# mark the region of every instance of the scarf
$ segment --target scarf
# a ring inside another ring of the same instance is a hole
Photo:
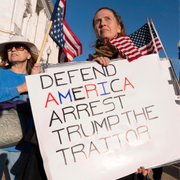
[[[118,51],[118,50],[111,46],[100,46],[99,48],[95,48],[95,50],[96,52],[92,55],[94,60],[95,58],[100,57],[107,57],[111,59],[113,58],[117,58],[120,59],[125,58],[125,55]]]

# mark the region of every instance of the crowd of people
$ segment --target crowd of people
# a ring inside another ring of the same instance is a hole
[[[8,42],[2,43],[0,45],[0,55],[1,59],[0,66],[0,103],[5,103],[8,101],[12,101],[23,100],[24,94],[27,94],[26,102],[29,103],[29,99],[27,85],[26,86],[25,76],[40,73],[41,71],[40,65],[36,63],[38,52],[37,47],[32,43],[28,41],[22,36],[12,36]],[[26,141],[16,146],[0,149],[0,180],[2,177],[3,172],[6,164],[7,164],[9,174],[11,180],[29,180],[34,179],[41,180],[47,180],[45,173],[43,169],[43,163],[39,152],[38,145],[35,135],[34,125],[32,117],[26,114],[26,111],[23,112],[26,116]],[[119,36],[126,35],[124,24],[120,16],[113,10],[107,7],[103,7],[98,10],[95,14],[93,20],[93,28],[95,32],[97,39],[95,43],[95,53],[89,56],[89,60],[97,62],[104,66],[108,66],[111,60],[115,58],[118,59],[123,59],[127,57],[123,53],[119,51],[109,43],[109,39],[115,38]],[[148,179],[148,175],[152,169],[146,169],[143,167],[137,167],[137,171],[125,177],[118,179],[121,180],[139,180]],[[161,180],[162,168],[154,169],[154,180]],[[26,168],[28,164],[31,168]],[[29,141],[27,140],[29,137]],[[35,158],[35,162],[33,161]]]

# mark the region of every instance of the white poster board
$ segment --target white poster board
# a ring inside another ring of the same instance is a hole
[[[53,68],[48,72],[37,75],[27,76],[27,82],[38,139],[46,173],[49,180],[57,180],[61,179],[66,180],[72,179],[85,180],[113,180],[125,176],[134,172],[141,166],[148,168],[180,159],[180,128],[179,112],[172,93],[164,73],[157,55],[144,56],[132,62],[125,60],[118,60],[112,61],[108,67],[102,67],[97,62],[70,63],[65,66]]]
[[[180,89],[177,78],[176,79],[175,71],[174,71],[172,66],[173,66],[170,59],[162,58],[161,59],[160,63],[163,70],[165,74],[167,80],[169,84],[170,90],[171,88],[172,93],[174,96],[175,101],[177,105],[179,112],[180,110]]]

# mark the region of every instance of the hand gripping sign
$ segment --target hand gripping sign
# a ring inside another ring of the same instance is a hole
[[[163,71],[159,59],[157,55],[149,55],[140,58],[132,62],[125,60],[113,60],[108,67],[104,67],[95,62],[87,62],[69,63],[65,65],[49,69],[48,72],[37,75],[28,76],[27,79],[28,88],[38,139],[46,173],[49,180],[59,180],[60,178],[66,180],[72,179],[87,180],[108,180],[117,179],[132,173],[136,171],[141,165],[148,168],[178,160],[180,157],[180,133],[179,129],[180,125],[178,107]]]

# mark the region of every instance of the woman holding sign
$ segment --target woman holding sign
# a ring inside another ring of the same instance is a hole
[[[105,66],[109,65],[110,61],[110,59],[115,58],[123,59],[126,58],[124,54],[122,52],[118,52],[118,51],[115,47],[110,44],[109,40],[116,37],[126,35],[126,33],[125,28],[120,16],[113,10],[109,8],[105,7],[106,8],[100,8],[95,14],[93,21],[93,28],[96,34],[97,39],[95,44],[95,48],[96,52],[91,56],[90,54],[89,59],[90,60],[97,61],[101,64]]]
[[[100,63],[101,65],[108,66],[110,62],[110,59],[124,59],[126,58],[131,61],[132,59],[127,57],[122,51],[116,49],[110,42],[111,39],[126,35],[126,33],[125,28],[120,16],[113,10],[109,8],[105,7],[103,7],[98,10],[95,14],[93,21],[93,27],[96,34],[97,39],[96,41],[95,48],[96,52],[92,55],[89,56],[89,60],[96,61]],[[139,179],[139,180],[147,178],[148,173],[149,175],[150,169],[146,170],[144,167],[140,167],[135,174],[132,174],[123,178],[120,179],[123,180],[132,180]],[[140,53],[136,58],[140,57],[141,55]],[[138,52],[137,48],[135,50]]]
[[[105,7],[106,8],[100,8],[95,14],[93,21],[93,27],[96,34],[97,39],[96,41],[95,48],[96,52],[91,56],[91,54],[89,60],[97,61],[103,65],[106,66],[110,63],[110,59],[127,59],[130,61],[132,61],[142,56],[141,52],[139,50],[134,44],[131,40],[126,34],[125,28],[120,16],[113,10],[109,8]]]
[[[0,120],[4,119],[3,118],[3,111],[11,109],[15,109],[18,113],[19,111],[23,113],[25,124],[25,134],[33,125],[31,114],[31,110],[29,104],[29,97],[27,93],[27,87],[25,79],[25,76],[35,74],[41,73],[40,65],[36,64],[36,59],[38,55],[38,51],[35,45],[27,40],[21,36],[14,36],[7,42],[0,44],[0,55],[1,59],[0,66],[0,108],[1,114]],[[26,157],[30,149],[31,144],[26,142],[22,142],[15,146],[8,147],[4,148],[0,147],[0,180],[2,177],[3,171],[6,163],[8,168],[8,169],[11,180],[18,179],[16,176],[16,172],[19,167]],[[7,131],[10,131],[10,127],[9,125]],[[7,132],[7,135],[11,133],[12,132]],[[2,138],[2,133],[0,138]]]

